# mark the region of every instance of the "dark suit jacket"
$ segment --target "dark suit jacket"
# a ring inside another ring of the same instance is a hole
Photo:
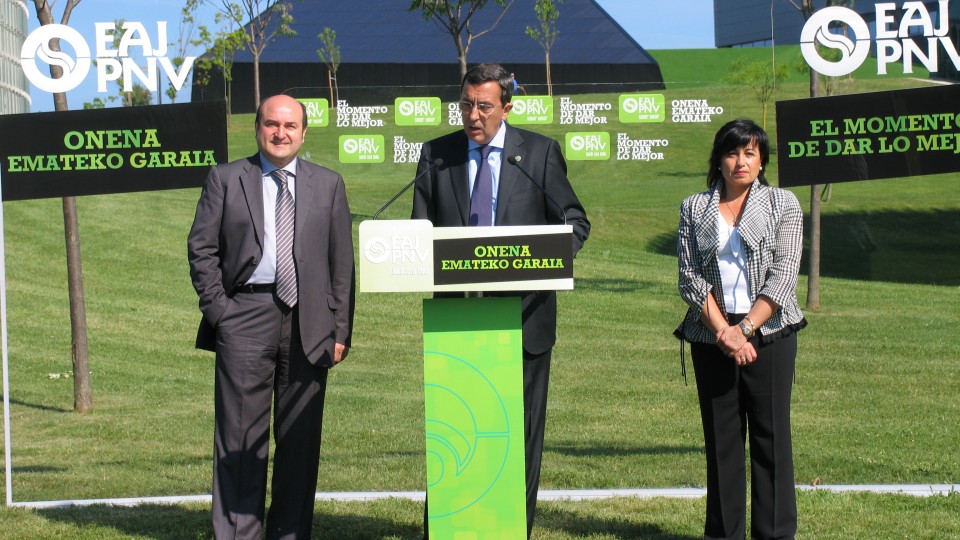
[[[568,224],[573,226],[574,255],[579,251],[589,234],[590,222],[567,177],[566,165],[558,143],[553,139],[508,125],[505,137],[495,220],[495,226],[562,224],[564,212]],[[470,202],[468,170],[468,140],[464,131],[458,131],[423,144],[417,174],[422,174],[436,158],[443,158],[443,165],[424,174],[416,184],[413,204],[412,219],[429,219],[437,227],[467,226]],[[530,354],[540,354],[552,348],[556,340],[556,296],[554,291],[532,291],[521,294],[523,317],[523,349]],[[508,163],[507,156],[522,156],[519,167]],[[549,193],[553,201],[545,196],[544,192]]]
[[[338,173],[300,158],[296,173],[296,208],[294,254],[298,278],[300,331],[306,357],[314,364],[332,365],[334,343],[351,344],[355,292],[352,225],[343,179]],[[258,155],[213,167],[208,175],[198,203],[196,216],[187,242],[192,282],[199,296],[199,305],[203,316],[195,345],[199,348],[213,351],[216,343],[216,326],[229,304],[233,291],[248,280],[262,257],[263,219],[262,172]]]

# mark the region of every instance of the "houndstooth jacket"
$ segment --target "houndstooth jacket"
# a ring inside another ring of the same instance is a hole
[[[805,322],[795,294],[801,257],[803,234],[803,219],[801,207],[795,195],[789,191],[764,185],[755,179],[739,224],[746,256],[749,294],[752,303],[762,294],[780,307],[758,330],[759,336],[768,336],[789,327],[801,327]],[[690,342],[715,343],[715,335],[702,323],[700,316],[708,294],[715,289],[714,296],[721,310],[725,312],[722,282],[718,262],[718,220],[720,189],[716,187],[688,197],[681,204],[678,237],[679,292],[689,308],[675,335]]]

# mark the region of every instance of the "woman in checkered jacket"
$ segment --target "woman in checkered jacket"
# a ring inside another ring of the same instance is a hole
[[[745,438],[749,434],[751,469],[751,537],[756,538],[794,538],[797,521],[790,426],[791,389],[797,348],[796,332],[806,325],[795,294],[802,248],[802,210],[793,193],[769,185],[762,172],[769,159],[769,140],[765,131],[752,121],[740,119],[727,123],[717,132],[709,162],[708,191],[687,197],[681,205],[678,236],[679,290],[690,310],[674,334],[691,343],[707,456],[707,508],[705,538],[745,538],[746,522]]]

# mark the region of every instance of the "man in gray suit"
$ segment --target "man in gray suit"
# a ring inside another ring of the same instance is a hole
[[[296,157],[306,135],[307,112],[299,101],[280,94],[262,102],[255,120],[258,155],[212,167],[201,194],[188,242],[191,275],[203,316],[197,338],[197,347],[216,352],[213,529],[216,538],[261,538],[264,517],[271,410],[273,406],[275,443],[271,506],[266,519],[266,538],[310,538],[318,471],[323,407],[328,370],[346,357],[351,343],[354,303],[354,268],[351,218],[342,177],[333,171]]]
[[[506,124],[511,105],[514,77],[499,64],[479,64],[468,71],[462,80],[460,107],[464,129],[425,143],[422,147],[411,218],[430,220],[435,227],[570,224],[573,229],[573,252],[577,254],[589,235],[590,225],[585,212],[568,179],[566,165],[558,143],[550,138]],[[556,340],[557,299],[554,290],[501,294],[520,297],[522,313],[523,375],[527,517],[528,537],[532,529],[536,508],[546,416],[547,397],[552,349]],[[477,172],[486,167],[486,188],[482,187],[483,176]]]

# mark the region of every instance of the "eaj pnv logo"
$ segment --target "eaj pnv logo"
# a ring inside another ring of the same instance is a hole
[[[80,33],[69,26],[52,24],[42,26],[28,36],[21,49],[21,62],[25,75],[37,88],[50,93],[62,93],[74,89],[85,80],[91,69],[95,64],[99,92],[107,92],[107,82],[122,80],[124,91],[132,91],[134,82],[138,81],[153,93],[158,90],[158,73],[162,71],[177,90],[181,89],[196,57],[185,57],[178,67],[166,56],[168,39],[166,22],[157,22],[156,41],[152,41],[144,25],[138,22],[124,22],[121,27],[122,33],[116,49],[110,48],[114,41],[115,23],[95,23],[95,42],[96,54],[91,54],[91,48]],[[62,67],[63,75],[55,79],[49,76],[49,70],[48,66]],[[130,58],[131,50],[139,52],[146,63],[142,68],[134,58]],[[59,40],[59,51],[51,47],[52,40]]]
[[[904,73],[913,73],[913,60],[917,60],[933,74],[939,70],[939,54],[946,54],[956,69],[960,69],[960,55],[955,44],[949,37],[949,0],[940,0],[936,12],[940,19],[939,24],[935,24],[931,13],[922,1],[904,1],[899,14],[895,3],[877,3],[875,7],[876,35],[871,38],[869,25],[860,14],[848,8],[836,6],[821,9],[814,13],[804,26],[801,35],[801,51],[808,65],[818,72],[828,76],[843,76],[853,72],[861,66],[869,55],[874,38],[876,47],[877,74],[886,74],[886,65],[902,61]],[[826,58],[820,53],[827,50],[834,51],[840,55],[839,59]]]
[[[619,97],[619,120],[623,123],[627,123],[664,122],[666,117],[666,109],[664,96],[661,94],[626,94]]]
[[[303,98],[299,100],[303,105],[307,113],[307,127],[327,127],[329,124],[329,101],[323,98]]]
[[[576,161],[609,160],[611,156],[610,134],[607,132],[568,132],[565,139],[566,145],[566,156],[568,160]]]
[[[341,163],[383,163],[385,158],[384,137],[378,134],[376,135],[342,135],[339,139],[339,159]]]
[[[554,117],[554,108],[552,96],[514,96],[511,102],[513,106],[510,112],[509,122],[516,125],[535,124],[549,124],[553,123]]]
[[[435,126],[440,125],[442,108],[440,98],[424,97],[408,98],[402,97],[395,100],[395,121],[398,126]]]

